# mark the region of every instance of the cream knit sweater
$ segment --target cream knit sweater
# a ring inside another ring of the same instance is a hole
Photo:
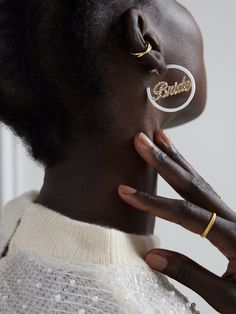
[[[3,218],[0,227],[0,256],[9,243],[8,254],[0,259],[0,313],[28,313],[32,314],[53,313],[83,314],[96,313],[136,313],[154,313],[197,313],[194,303],[190,303],[169,281],[167,277],[151,269],[145,262],[142,257],[145,252],[155,247],[160,247],[160,242],[157,236],[143,236],[122,232],[118,230],[73,220],[41,205],[33,203],[39,192],[31,190],[8,202],[3,209]]]

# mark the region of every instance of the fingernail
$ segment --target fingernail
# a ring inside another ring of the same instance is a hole
[[[162,130],[161,133],[161,137],[165,144],[170,145],[172,144],[171,138],[170,137],[165,130]]]
[[[145,148],[149,149],[154,147],[154,145],[152,141],[142,132],[139,134],[139,139],[141,143]]]
[[[146,260],[145,260],[148,264],[148,265],[154,269],[161,271],[162,271],[167,267],[168,261],[166,258],[155,253],[152,254],[147,256]]]
[[[124,185],[119,185],[119,191],[124,194],[129,194],[127,195],[133,194],[137,192],[137,190],[131,187]]]

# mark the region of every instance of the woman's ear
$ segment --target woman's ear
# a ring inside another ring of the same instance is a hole
[[[157,69],[160,75],[164,74],[167,70],[164,58],[162,54],[161,45],[160,41],[158,37],[158,32],[154,25],[151,21],[151,17],[148,17],[147,13],[144,12],[137,8],[133,7],[124,12],[123,19],[123,29],[126,36],[129,49],[129,52],[142,52],[146,50],[146,42],[150,43],[152,47],[152,50],[141,58],[138,58],[130,54],[134,61],[146,67],[148,71],[155,69]]]

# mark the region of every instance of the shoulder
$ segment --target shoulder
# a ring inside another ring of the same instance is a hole
[[[24,210],[29,203],[37,196],[38,192],[39,191],[33,190],[21,194],[17,197],[7,202],[4,206],[1,211],[0,232],[0,258],[3,253],[11,238],[15,231],[20,220]]]

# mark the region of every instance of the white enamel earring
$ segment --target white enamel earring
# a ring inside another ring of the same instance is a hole
[[[192,74],[189,70],[182,66],[173,64],[169,64],[168,66],[167,64],[167,69],[176,69],[181,71],[187,74],[183,76],[183,79],[181,83],[174,82],[176,83],[172,86],[168,86],[170,85],[168,83],[163,81],[156,84],[153,89],[153,95],[152,95],[150,87],[147,87],[146,91],[147,93],[148,98],[151,104],[161,111],[170,113],[177,112],[184,109],[185,108],[190,104],[196,92],[196,83],[194,78]],[[157,103],[158,100],[161,99],[176,95],[182,93],[190,91],[191,89],[191,92],[188,98],[184,104],[182,104],[175,108],[166,108]],[[159,75],[157,70],[155,69],[149,72],[152,73]],[[186,75],[188,76],[189,80],[187,80]]]

